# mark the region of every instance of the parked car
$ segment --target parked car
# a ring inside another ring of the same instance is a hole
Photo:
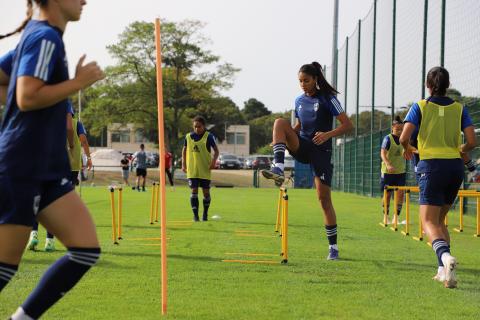
[[[229,154],[221,154],[218,159],[219,163],[219,168],[222,169],[240,169],[240,163],[237,157],[237,156]]]
[[[148,168],[155,168],[159,166],[159,154],[156,152],[146,152],[147,158],[146,163]]]
[[[270,160],[269,160],[268,156],[257,155],[251,157],[251,169],[255,170],[260,169],[266,169],[270,168],[271,164]]]
[[[245,169],[245,164],[246,158],[244,157],[238,157],[238,159],[240,166],[241,169]]]

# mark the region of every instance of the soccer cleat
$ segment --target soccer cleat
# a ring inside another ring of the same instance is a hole
[[[456,272],[457,262],[454,256],[448,256],[445,262],[444,263],[445,275],[444,286],[447,288],[456,288],[457,284]]]
[[[47,238],[45,244],[45,251],[48,252],[52,252],[56,250],[55,247],[54,243],[54,239],[52,238]]]
[[[327,258],[327,260],[335,260],[339,259],[339,251],[333,248],[329,248],[329,254]]]
[[[194,215],[193,222],[199,222],[200,220],[198,215]]]
[[[443,269],[442,271],[438,271],[436,275],[432,278],[433,280],[438,281],[443,283],[445,280],[445,272]]]
[[[276,186],[280,187],[283,183],[285,180],[284,172],[279,168],[278,167],[274,167],[269,170],[270,169],[265,169],[261,171],[262,174],[265,178],[274,180]]]
[[[208,215],[207,214],[203,214],[202,221],[205,221],[203,222],[208,221]]]
[[[30,250],[35,251],[39,241],[38,240],[38,232],[36,231],[31,231],[29,241],[27,245],[27,249]]]

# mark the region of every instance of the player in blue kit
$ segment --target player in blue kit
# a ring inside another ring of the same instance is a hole
[[[456,272],[457,260],[450,253],[450,238],[448,230],[444,224],[445,217],[454,201],[464,177],[464,164],[461,154],[466,154],[476,146],[474,127],[468,113],[467,109],[459,103],[454,101],[446,96],[446,91],[450,84],[448,71],[442,67],[433,67],[427,74],[426,85],[431,96],[412,105],[405,119],[404,129],[401,136],[400,141],[404,148],[405,157],[409,160],[413,157],[414,148],[409,144],[413,133],[418,129],[417,141],[419,160],[416,169],[420,191],[420,197],[419,201],[422,224],[436,254],[438,263],[437,275],[433,279],[443,282],[446,288],[455,288],[457,284]],[[461,134],[463,130],[466,144],[461,144]]]
[[[69,79],[68,68],[62,36],[68,22],[79,20],[85,0],[28,0],[28,17],[17,30],[0,38],[19,32],[25,29],[15,50],[9,81],[6,106],[0,128],[0,291],[4,288],[16,273],[35,218],[62,242],[68,250],[67,254],[54,263],[45,273],[37,286],[26,300],[11,317],[11,319],[37,319],[72,288],[96,262],[101,254],[94,224],[87,209],[69,182],[70,169],[66,147],[66,131],[67,97],[103,78],[104,74],[94,61],[84,65],[84,55],[79,61],[74,79]],[[34,3],[39,6],[39,20],[31,20]]]
[[[333,172],[333,166],[331,162],[332,150],[332,138],[346,133],[354,127],[335,96],[338,92],[324,79],[322,68],[317,61],[302,66],[298,73],[299,82],[304,93],[296,98],[295,105],[296,125],[292,128],[288,120],[282,119],[276,119],[273,128],[273,140],[274,162],[273,167],[269,170],[263,170],[262,173],[266,178],[273,179],[278,187],[284,182],[284,163],[285,149],[288,149],[290,153],[296,160],[310,165],[314,175],[315,184],[318,198],[324,213],[324,220],[326,232],[329,243],[329,254],[327,260],[338,260],[337,231],[336,215],[331,198],[331,180]],[[339,120],[340,125],[333,130],[334,117]]]

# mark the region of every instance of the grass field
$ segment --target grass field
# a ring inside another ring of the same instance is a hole
[[[168,210],[169,290],[168,319],[478,319],[480,314],[480,239],[474,238],[474,218],[466,217],[464,234],[452,233],[452,252],[459,261],[459,287],[454,290],[445,289],[441,284],[431,280],[436,270],[436,259],[431,248],[424,243],[412,240],[378,225],[381,219],[379,200],[347,194],[334,193],[334,202],[337,212],[339,228],[340,261],[326,261],[327,243],[321,214],[313,190],[290,190],[289,261],[287,265],[253,265],[226,263],[220,260],[233,258],[227,252],[249,252],[279,254],[281,241],[273,234],[277,189],[212,189],[212,203],[210,215],[221,215],[221,220],[202,223],[178,222],[191,220],[188,188],[178,188],[175,192],[167,190]],[[99,263],[63,300],[45,315],[44,319],[161,319],[160,296],[160,253],[159,240],[143,238],[159,238],[159,225],[149,226],[150,192],[140,193],[129,190],[124,191],[124,239],[118,247],[111,243],[109,195],[105,187],[83,188],[83,197],[94,215],[102,245],[103,254]],[[65,253],[62,249],[55,253],[27,252],[16,276],[0,295],[0,319],[6,319],[26,297],[48,265]],[[236,231],[258,231],[258,237],[240,237]],[[458,221],[458,214],[450,217],[451,226]],[[416,218],[418,210],[414,205],[412,215]],[[412,233],[416,232],[416,223],[412,228]]]

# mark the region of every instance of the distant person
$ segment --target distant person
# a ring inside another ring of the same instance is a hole
[[[332,154],[332,138],[346,133],[352,129],[352,124],[336,97],[337,90],[330,85],[324,77],[322,68],[318,62],[302,65],[298,73],[299,84],[304,93],[295,100],[295,113],[297,121],[293,128],[288,120],[279,118],[275,120],[273,128],[273,140],[274,162],[272,169],[262,170],[262,175],[269,179],[274,179],[276,186],[281,186],[285,180],[284,173],[284,166],[285,150],[288,149],[289,153],[298,161],[310,165],[313,172],[317,195],[324,214],[325,229],[329,245],[328,260],[335,260],[339,258],[339,251],[337,243],[337,220],[331,197],[331,181],[333,173],[333,166],[331,162]],[[333,129],[333,122],[339,119],[340,125]]]
[[[98,260],[101,252],[93,221],[86,207],[69,182],[70,167],[66,147],[66,118],[68,97],[104,78],[104,74],[95,62],[84,64],[85,56],[81,57],[76,67],[74,76],[70,77],[62,37],[69,21],[79,21],[85,1],[49,0],[28,0],[27,17],[19,28],[5,35],[0,35],[0,40],[23,30],[15,51],[10,78],[5,112],[0,128],[0,291],[4,289],[17,272],[33,222],[37,220],[56,236],[66,247],[66,253],[49,267],[23,304],[11,315],[10,319],[38,319],[73,288]],[[38,20],[31,20],[35,8],[38,13]],[[68,312],[59,317],[68,318]]]
[[[381,167],[381,183],[380,183],[382,194],[386,186],[405,186],[406,182],[406,161],[403,156],[403,146],[400,144],[399,139],[403,129],[403,123],[400,117],[397,115],[392,123],[391,133],[385,136],[382,143],[380,154],[382,160]],[[404,194],[404,190],[398,190],[398,202],[395,214],[399,216],[402,209],[403,198]],[[395,191],[388,189],[386,201],[387,206],[385,209],[388,216],[390,205],[390,200]],[[384,205],[385,201],[382,201],[382,206]],[[404,220],[402,223],[406,223]]]
[[[433,67],[427,74],[426,85],[431,97],[413,104],[406,117],[404,129],[400,138],[400,142],[404,148],[405,158],[409,160],[413,158],[414,149],[409,143],[414,132],[418,130],[417,142],[420,161],[417,165],[418,182],[420,191],[420,214],[423,227],[437,256],[438,268],[434,280],[443,282],[445,287],[454,289],[457,285],[456,271],[457,261],[450,253],[450,238],[448,230],[444,223],[445,218],[456,197],[464,177],[464,163],[461,154],[465,154],[474,149],[476,145],[474,126],[466,108],[446,96],[446,91],[450,84],[448,71],[442,67]],[[466,143],[462,145],[462,130]]]
[[[137,175],[136,183],[136,187],[131,187],[133,191],[136,188],[139,192],[140,190],[140,179],[142,179],[142,191],[145,192],[145,188],[147,172],[147,156],[145,150],[144,144],[140,144],[140,151],[138,151],[133,155],[132,162],[136,160],[136,177]]]
[[[174,188],[174,183],[171,171],[172,167],[172,161],[173,157],[172,153],[168,152],[168,150],[165,150],[165,172],[168,177],[171,187]]]
[[[211,202],[210,186],[211,178],[211,170],[215,168],[215,164],[219,155],[219,151],[213,135],[206,130],[206,120],[201,116],[197,116],[193,118],[193,131],[186,135],[182,152],[182,171],[187,173],[187,178],[191,192],[190,201],[195,222],[200,221],[199,216],[199,209],[198,190],[201,186],[203,194],[203,212],[202,221],[208,221],[208,212]],[[213,158],[211,152],[213,148],[214,153]]]
[[[120,161],[122,172],[122,178],[124,182],[127,186],[130,186],[129,181],[129,168],[130,170],[128,155],[125,155],[123,159]]]

